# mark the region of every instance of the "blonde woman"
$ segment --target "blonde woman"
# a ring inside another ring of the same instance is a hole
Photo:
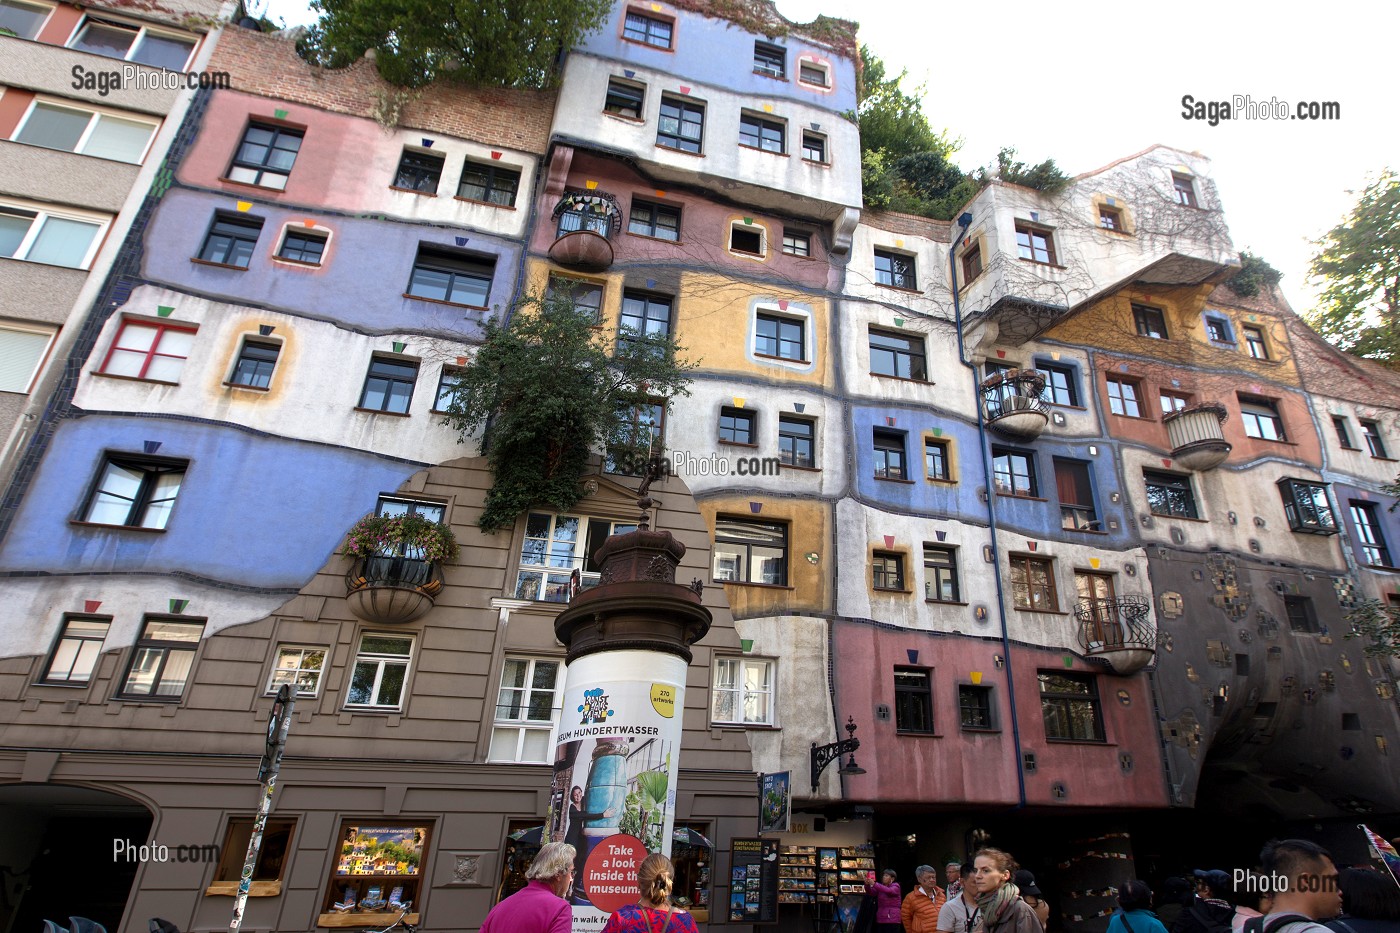
[[[640,896],[637,904],[623,906],[610,916],[602,933],[698,933],[694,919],[685,911],[671,904],[670,897],[674,881],[674,867],[670,859],[661,853],[652,853],[638,867],[638,885]]]
[[[984,848],[976,854],[971,882],[977,893],[977,904],[980,917],[975,933],[1043,933],[1043,929],[1031,907],[1021,898],[1019,889],[1012,879],[1018,865],[1009,854],[999,849]]]

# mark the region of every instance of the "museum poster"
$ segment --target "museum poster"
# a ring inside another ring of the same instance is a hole
[[[612,911],[638,900],[637,867],[651,851],[671,852],[686,665],[680,657],[650,651],[609,651],[582,657],[568,666],[555,747],[550,813],[546,825],[548,840],[569,842],[578,850],[574,888],[566,895],[573,906],[573,933],[598,933]]]
[[[777,840],[736,838],[731,841],[731,877],[728,919],[730,923],[747,923],[754,924],[777,923],[778,887],[778,864],[779,844]]]

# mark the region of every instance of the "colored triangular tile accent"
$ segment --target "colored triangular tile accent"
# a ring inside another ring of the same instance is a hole
[[[1027,549],[1033,552],[1037,551],[1038,546],[1038,542],[1034,541],[1026,541]]]
[[[595,180],[586,180],[585,183],[585,187],[589,190],[595,190],[598,186],[598,182]]]
[[[191,601],[188,599],[170,598],[168,602],[169,606],[169,611],[173,614],[182,614]]]
[[[744,653],[750,653],[753,649],[754,643],[754,639],[741,639],[741,648]]]
[[[763,506],[762,502],[750,501],[749,506],[752,514],[760,514]]]
[[[905,319],[896,318],[892,320],[896,327],[903,327],[905,323]]]
[[[742,409],[745,403],[745,399],[742,397],[733,397],[732,399],[734,407]]]
[[[464,236],[457,236],[454,238],[457,246],[462,247],[467,245],[469,241],[469,238]]]
[[[404,352],[406,348],[406,342],[393,342],[392,344],[394,353],[398,353],[400,354]]]
[[[789,303],[787,300],[779,300],[778,303],[779,309],[785,311],[788,309]]]
[[[918,663],[919,651],[918,649],[906,649],[906,653],[908,660],[908,664],[915,665]]]
[[[1116,202],[1115,198],[1111,197],[1107,197],[1106,200],[1107,206],[1113,207],[1116,206]]]
[[[942,428],[932,428],[931,433],[936,437],[941,437],[943,432]]]
[[[175,309],[173,306],[164,306],[162,305],[157,307],[157,312],[158,316],[163,318],[168,317],[172,314]]]
[[[743,221],[745,225],[753,225],[754,222],[752,217],[743,217]]]
[[[666,198],[666,192],[662,190],[656,189],[658,190],[654,190],[654,195],[659,198]]]
[[[1167,458],[1162,458],[1161,461],[1165,468],[1170,468],[1172,461]]]
[[[310,228],[314,228],[316,225],[316,220],[309,218],[305,218],[302,222],[305,227]]]
[[[624,76],[630,79],[635,77],[636,71],[624,69]]]
[[[886,424],[891,427],[896,426],[896,418],[893,416],[886,416]]]
[[[996,351],[996,356],[1000,359],[1004,359],[1006,356],[1006,351],[1000,349]]]
[[[1092,569],[1098,570],[1101,564],[1101,559],[1095,557],[1089,559],[1090,564]]]
[[[456,359],[456,364],[460,366],[466,365],[468,358],[464,356],[457,356]]]
[[[272,334],[276,327],[272,325],[261,324],[258,328],[260,336],[268,336]]]
[[[422,138],[421,143],[424,148],[430,148],[434,145],[434,140],[427,138]]]
[[[149,440],[143,441],[143,449],[146,454],[154,454],[159,450],[163,443],[164,442]]]
[[[1039,213],[1033,210],[1030,214],[1032,221],[1038,221]]]
[[[1123,363],[1118,367],[1120,372],[1127,373],[1129,368],[1127,363]]]
[[[898,248],[904,248],[904,239],[895,239],[895,243]]]
[[[646,279],[646,287],[650,289],[656,287],[656,281],[653,279]]]
[[[691,88],[687,86],[679,86],[679,91],[684,95],[689,95],[691,91]]]
[[[1064,667],[1068,669],[1073,667],[1073,657],[1070,655],[1064,655],[1062,659]]]
[[[821,127],[821,123],[813,122],[809,124],[809,125],[812,130],[816,131],[820,131]]]
[[[935,530],[935,534],[938,541],[942,542],[946,540],[947,531],[942,530]]]
[[[1052,351],[1051,356],[1053,361],[1058,362],[1061,358],[1062,354],[1058,351]]]
[[[884,535],[883,538],[885,545],[887,549],[893,548],[895,539],[893,535]]]
[[[769,104],[764,104],[762,108],[765,113],[773,113],[773,105]]]
[[[795,402],[793,405],[795,412],[799,414],[805,412],[805,403]]]
[[[237,201],[236,204],[237,211],[242,212],[246,212],[250,210],[252,206],[252,202],[248,201]]]
[[[86,600],[84,603],[84,611],[87,613],[96,613],[102,604],[102,601],[98,600]]]
[[[289,111],[285,109],[274,109],[274,116],[276,119],[283,120],[287,118]]]

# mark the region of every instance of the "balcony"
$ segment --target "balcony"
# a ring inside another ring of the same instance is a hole
[[[443,585],[443,574],[435,562],[403,556],[372,556],[358,559],[346,574],[347,602],[352,613],[363,620],[378,624],[403,624],[417,619],[431,609]]]
[[[1150,619],[1151,604],[1145,596],[1126,596],[1081,602],[1074,611],[1079,625],[1078,640],[1086,655],[1104,661],[1120,676],[1135,673],[1151,662],[1155,654],[1156,630]]]
[[[1049,406],[1041,397],[1046,383],[1043,374],[1028,368],[995,373],[981,383],[983,411],[987,425],[1000,433],[1016,438],[1027,439],[1039,437],[1049,420]]]
[[[1185,469],[1196,471],[1210,470],[1221,464],[1230,454],[1233,446],[1223,438],[1222,426],[1229,416],[1224,406],[1217,403],[1209,403],[1181,409],[1164,415],[1163,419],[1173,451],[1172,456],[1178,465]]]
[[[603,271],[611,266],[615,255],[611,241],[620,231],[621,212],[616,200],[612,195],[603,192],[589,191],[585,192],[566,192],[555,207],[552,215],[557,225],[556,239],[549,249],[550,260],[564,266],[590,272]]]

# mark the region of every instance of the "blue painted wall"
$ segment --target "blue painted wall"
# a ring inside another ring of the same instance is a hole
[[[1334,481],[1332,485],[1333,498],[1340,512],[1338,516],[1339,525],[1347,530],[1355,560],[1364,567],[1368,563],[1362,550],[1360,536],[1352,520],[1350,505],[1351,500],[1371,503],[1375,506],[1373,513],[1377,520],[1393,567],[1400,561],[1400,513],[1390,511],[1396,499],[1360,487]]]

